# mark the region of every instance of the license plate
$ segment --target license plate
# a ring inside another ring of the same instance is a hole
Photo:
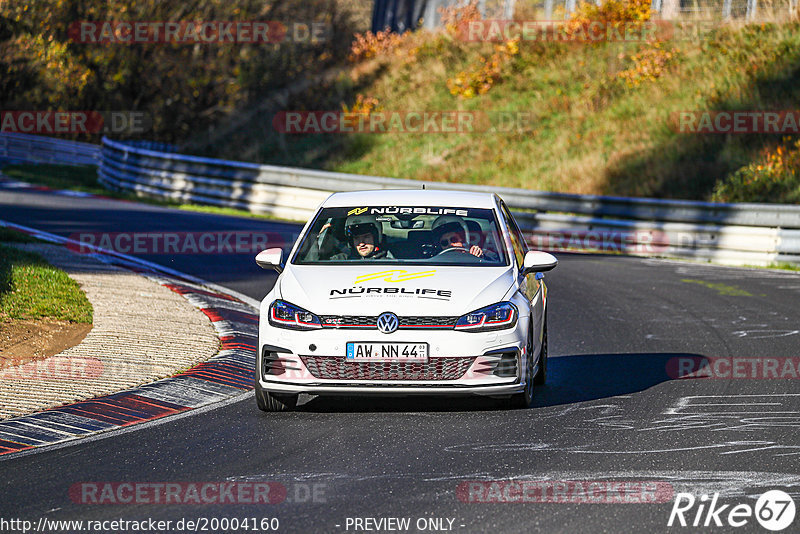
[[[428,360],[428,343],[386,343],[374,342],[360,343],[348,342],[346,345],[346,359],[353,362],[364,361],[417,361],[424,362]]]

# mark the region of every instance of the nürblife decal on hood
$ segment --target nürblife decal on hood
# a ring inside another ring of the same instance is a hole
[[[445,266],[427,267],[407,265],[397,266],[400,270],[406,270],[411,273],[437,270],[434,276],[394,283],[376,279],[357,284],[355,280],[360,276],[371,275],[387,270],[393,270],[396,266],[360,265],[352,267],[339,266],[323,269],[316,266],[290,265],[280,277],[279,297],[319,315],[363,315],[376,316],[388,310],[402,316],[423,315],[438,315],[442,316],[459,315],[502,300],[516,280],[517,272],[513,266],[494,268],[466,268]]]
[[[430,288],[383,287],[366,287],[358,285],[365,282],[377,280],[383,280],[384,282],[397,283],[423,278],[431,277],[436,274],[436,270],[412,272],[402,269],[391,269],[362,275],[355,278],[353,288],[330,289],[329,299],[366,297],[373,296],[387,296],[429,298],[441,300],[449,300],[453,292],[449,290]]]
[[[329,295],[329,299],[357,298],[385,296],[400,297],[407,297],[423,298],[441,300],[450,300],[453,291],[433,288],[380,287],[373,287],[355,286],[350,288],[335,289],[331,289]]]

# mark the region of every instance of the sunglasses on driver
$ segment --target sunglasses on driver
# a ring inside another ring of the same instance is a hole
[[[454,234],[448,238],[442,237],[439,242],[442,247],[446,247],[451,244],[460,243],[464,243],[464,237],[458,234]]]

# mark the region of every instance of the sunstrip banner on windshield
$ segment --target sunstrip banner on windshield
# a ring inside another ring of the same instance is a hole
[[[415,207],[400,207],[390,206],[388,207],[374,207],[369,209],[369,214],[392,215],[390,214],[409,215],[454,215],[466,217],[469,216],[469,210],[465,209],[449,208]]]
[[[454,215],[468,217],[470,210],[461,208],[427,207],[386,206],[376,207],[366,206],[349,209],[346,214],[348,216],[362,215],[367,213],[371,215]]]

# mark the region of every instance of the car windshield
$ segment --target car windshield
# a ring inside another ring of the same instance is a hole
[[[345,207],[324,208],[317,215],[293,259],[293,263],[302,265],[371,262],[383,264],[414,263],[424,264],[492,266],[508,265],[508,259],[493,209],[486,209],[426,206],[422,207],[368,206]]]

